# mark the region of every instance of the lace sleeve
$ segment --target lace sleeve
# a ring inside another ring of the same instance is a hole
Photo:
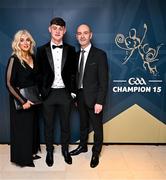
[[[27,100],[23,97],[21,95],[18,89],[19,88],[16,88],[13,84],[13,79],[15,75],[14,75],[15,73],[13,65],[14,63],[14,57],[11,57],[9,60],[8,67],[7,65],[6,77],[7,87],[11,95],[15,97],[14,98],[18,100],[21,104],[24,104],[26,101]]]

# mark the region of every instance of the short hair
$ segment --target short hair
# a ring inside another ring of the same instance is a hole
[[[66,24],[66,23],[62,18],[58,17],[54,17],[50,22],[50,26],[53,24],[61,26],[64,26],[65,28]]]

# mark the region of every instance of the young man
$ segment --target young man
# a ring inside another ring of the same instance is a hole
[[[75,52],[75,48],[63,42],[63,38],[66,32],[66,23],[62,18],[56,17],[51,20],[50,25],[48,29],[51,36],[51,40],[46,44],[42,46],[37,49],[37,59],[39,70],[41,77],[41,81],[38,83],[41,89],[41,93],[44,100],[43,105],[43,113],[45,121],[45,138],[47,154],[46,159],[46,163],[48,166],[52,166],[54,162],[53,158],[53,154],[54,146],[53,147],[54,139],[54,117],[55,111],[58,111],[60,118],[61,136],[62,154],[66,163],[72,164],[72,159],[70,155],[68,150],[69,146],[70,134],[70,123],[69,119],[72,99],[71,92],[73,92],[75,76],[74,74]]]
[[[102,121],[103,109],[107,92],[108,80],[108,70],[107,57],[105,52],[95,47],[91,44],[92,32],[89,26],[85,24],[81,24],[83,25],[78,26],[77,30],[76,37],[81,47],[77,60],[78,60],[77,84],[78,92],[77,96],[78,102],[78,108],[80,116],[80,142],[79,147],[69,153],[72,155],[77,155],[83,152],[87,152],[87,144],[89,129],[89,123],[91,121],[94,132],[94,144],[92,150],[92,156],[91,160],[90,165],[93,168],[97,166],[99,162],[99,156],[102,148],[103,138],[103,128]]]

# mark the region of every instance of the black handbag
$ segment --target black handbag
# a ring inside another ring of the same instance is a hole
[[[33,103],[35,104],[33,105],[41,104],[42,102],[41,93],[40,95],[39,90],[37,86],[30,86],[32,87],[28,87],[19,89],[20,92],[22,96]],[[22,104],[15,99],[14,98],[14,102],[16,110],[18,110],[22,109]]]
[[[18,110],[23,109],[22,104],[18,101],[15,99],[14,100],[15,109]]]

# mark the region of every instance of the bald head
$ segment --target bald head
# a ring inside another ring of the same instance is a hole
[[[82,24],[77,27],[77,31],[78,33],[79,29],[86,29],[90,32],[92,32],[90,26],[86,24]]]
[[[87,47],[90,43],[91,37],[92,39],[92,34],[90,26],[86,24],[82,24],[78,26],[77,30],[76,37],[79,43],[83,49]]]

